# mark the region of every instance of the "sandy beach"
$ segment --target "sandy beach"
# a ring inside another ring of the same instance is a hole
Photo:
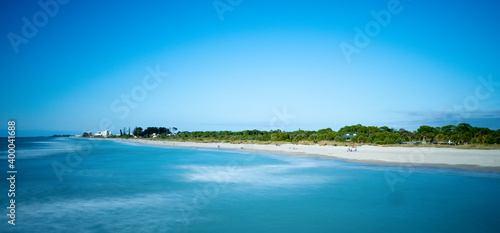
[[[209,143],[186,142],[170,141],[158,141],[138,139],[112,139],[112,140],[158,146],[202,148],[226,149],[290,155],[326,159],[336,159],[345,161],[369,164],[374,165],[397,166],[433,167],[454,168],[472,170],[500,172],[500,150],[473,150],[446,148],[418,147],[395,147],[357,146],[357,151],[347,152],[347,147],[343,146],[296,145],[292,144],[271,145],[251,144]]]

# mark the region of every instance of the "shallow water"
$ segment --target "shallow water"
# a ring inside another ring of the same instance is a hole
[[[63,138],[18,138],[16,142],[17,155],[16,198],[16,227],[7,224],[7,182],[3,178],[0,188],[4,219],[0,226],[0,232],[500,232],[500,174],[452,169],[374,166],[329,160],[226,150],[156,147],[110,141]],[[7,165],[7,153],[3,149],[0,154],[4,176]],[[7,148],[6,140],[1,140],[0,147]]]

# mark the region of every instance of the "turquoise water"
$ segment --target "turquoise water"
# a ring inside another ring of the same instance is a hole
[[[500,232],[500,173],[476,172],[451,169],[372,166],[338,161],[224,150],[156,147],[109,141],[62,138],[19,138],[16,142],[17,155],[16,226],[7,225],[7,183],[4,177],[0,187],[3,220],[0,224],[0,232]],[[6,152],[1,150],[2,172],[6,178]],[[0,147],[7,148],[6,140],[2,140]]]

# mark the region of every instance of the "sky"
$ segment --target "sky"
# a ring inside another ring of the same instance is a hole
[[[500,45],[500,1],[432,1],[428,0],[342,1],[256,1],[237,0],[193,1],[110,1],[42,0],[38,1],[2,1],[0,13],[0,70],[3,105],[0,109],[0,120],[6,124],[0,136],[7,134],[7,121],[15,120],[19,136],[46,136],[58,133],[80,134],[85,131],[109,130],[117,134],[120,128],[153,126],[176,127],[182,131],[209,130],[242,130],[249,129],[316,130],[329,127],[336,130],[346,125],[362,124],[415,130],[421,125],[440,126],[465,122],[474,126],[498,129],[500,125]]]

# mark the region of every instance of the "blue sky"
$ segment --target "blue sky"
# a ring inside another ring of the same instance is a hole
[[[182,130],[302,129],[313,130],[329,127],[335,130],[346,125],[359,124],[415,129],[420,125],[440,126],[462,122],[497,129],[500,124],[500,66],[498,56],[500,52],[500,3],[496,1],[469,2],[395,1],[161,1],[106,3],[95,1],[42,1],[48,3],[48,9],[33,1],[24,2],[10,1],[2,3],[0,18],[0,69],[3,105],[0,109],[0,121],[16,120],[20,136],[50,135],[56,133],[78,133],[112,128],[115,133],[122,127],[149,126],[174,126]],[[358,52],[348,55],[342,50],[347,43]],[[161,74],[161,83],[151,77],[149,69]]]

